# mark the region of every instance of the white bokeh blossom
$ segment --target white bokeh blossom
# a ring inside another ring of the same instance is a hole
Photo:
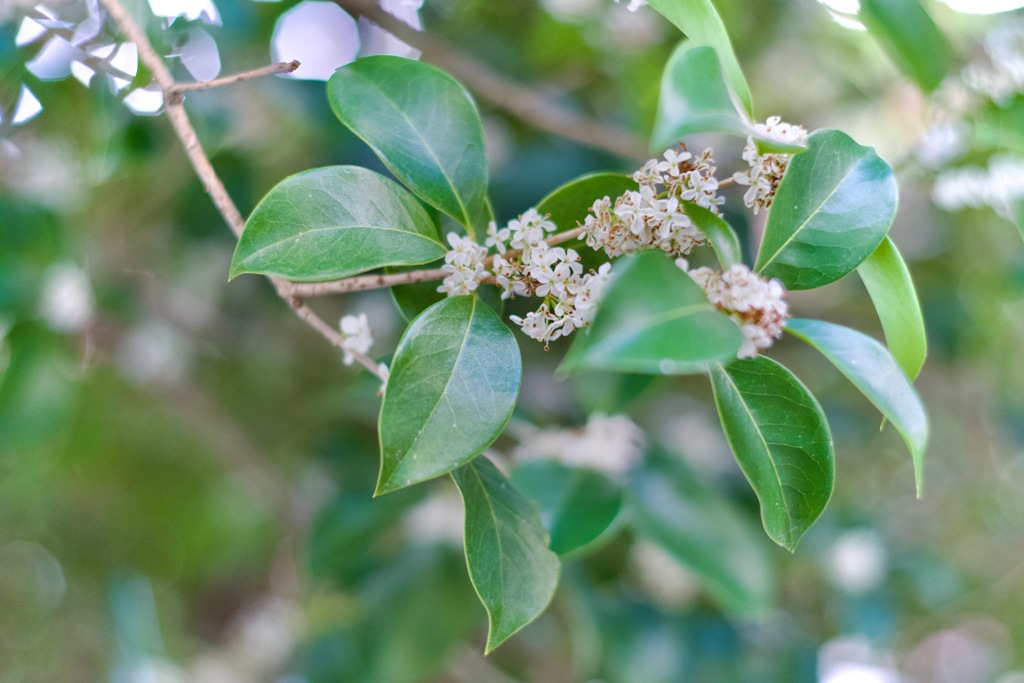
[[[538,430],[524,437],[513,453],[515,459],[521,461],[545,458],[556,460],[567,466],[591,468],[616,478],[621,477],[641,459],[646,437],[642,430],[625,415],[606,416],[596,412],[588,420],[585,426],[574,428],[553,428]]]
[[[959,167],[944,171],[937,176],[933,188],[933,200],[937,206],[947,211],[953,211],[965,208],[977,208],[990,207],[1004,217],[1013,220],[1016,205],[1024,199],[1024,157],[1010,154],[1002,154],[991,157],[987,168],[972,166]]]
[[[351,365],[355,360],[356,355],[365,356],[369,351],[373,343],[373,335],[365,312],[357,315],[345,315],[340,319],[339,327],[343,341],[342,349],[344,354],[343,361],[346,365]]]
[[[60,332],[73,333],[82,331],[92,320],[95,306],[93,291],[87,274],[76,265],[70,262],[62,262],[50,266],[45,275],[38,306],[39,315],[50,328]]]

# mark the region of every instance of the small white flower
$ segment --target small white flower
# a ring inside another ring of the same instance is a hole
[[[343,340],[342,349],[344,354],[343,361],[346,365],[351,365],[355,360],[355,354],[365,356],[369,351],[373,342],[373,336],[365,312],[357,315],[346,315],[341,318],[339,326]]]
[[[808,133],[802,126],[783,122],[779,116],[773,116],[768,118],[764,124],[755,124],[754,129],[759,136],[766,139],[785,144],[801,144],[806,141]]]
[[[452,248],[445,256],[445,264],[441,269],[448,274],[442,282],[437,291],[453,296],[470,294],[478,288],[480,282],[490,275],[483,263],[487,255],[487,249],[477,244],[469,237],[461,237],[454,233],[449,233],[447,240]]]
[[[734,173],[733,178],[736,183],[750,188],[744,195],[744,203],[756,215],[763,209],[770,208],[776,191],[792,155],[777,153],[759,155],[754,138],[749,136],[741,157],[749,163],[747,171]],[[786,144],[801,144],[806,141],[807,131],[800,126],[783,122],[777,115],[768,119],[765,124],[756,124],[755,129],[760,136]]]

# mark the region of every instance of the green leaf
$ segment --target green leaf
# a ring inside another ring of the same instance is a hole
[[[364,168],[352,166],[334,166],[307,171],[287,178],[273,188],[259,203],[246,223],[231,264],[230,277],[245,273],[273,275],[296,281],[326,280],[346,277],[388,265],[406,265],[423,264],[443,256],[446,250],[440,241],[433,223],[415,198],[394,182]]]
[[[537,204],[536,209],[543,215],[548,215],[557,227],[556,232],[563,232],[571,230],[584,223],[590,209],[596,200],[609,197],[613,204],[617,198],[628,191],[636,191],[639,185],[628,175],[623,173],[601,172],[579,177],[553,190]],[[603,251],[597,251],[585,246],[584,239],[576,238],[561,246],[578,249],[584,270],[599,268],[608,259]]]
[[[662,78],[656,119],[651,145],[653,150],[660,151],[672,146],[686,135],[705,132],[724,132],[745,136],[751,133],[752,129],[725,80],[720,61],[714,48],[694,46],[693,42],[685,41],[676,48],[666,65]]]
[[[628,501],[636,529],[642,534],[649,537],[695,574],[704,588],[728,611],[746,614],[764,614],[772,604],[774,587],[773,570],[763,539],[755,534],[746,516],[726,498],[705,484],[679,460],[662,456],[651,459],[647,468],[636,471],[630,480]]]
[[[475,105],[466,89],[446,73],[423,62],[390,56],[376,56],[361,59],[339,68],[328,81],[328,100],[340,120],[373,149],[390,171],[426,202],[459,221],[472,237],[475,225],[486,215],[487,172],[481,120]]]
[[[919,398],[912,385],[891,355],[881,344],[866,335],[842,326],[819,321],[794,319],[788,322],[786,329],[818,350],[858,388],[900,432],[913,458],[917,495],[921,496],[922,486],[923,460],[929,432],[927,417]]]
[[[601,172],[581,176],[555,189],[542,199],[536,206],[537,211],[543,215],[547,214],[557,227],[557,232],[569,231],[583,224],[588,213],[594,202],[607,196],[614,203],[615,199],[628,191],[635,191],[639,186],[629,175],[621,173]]]
[[[381,468],[375,496],[438,476],[463,465],[478,455],[497,438],[509,420],[517,398],[522,372],[519,348],[511,332],[491,309],[473,296],[449,297],[430,307],[412,322],[400,341],[394,356],[380,411],[379,432],[381,448]]]
[[[948,41],[918,0],[861,0],[858,18],[903,72],[925,90],[931,92],[941,84],[949,68],[952,50]]]
[[[1014,217],[1016,226],[1023,239],[1024,237],[1024,201],[1019,200],[1014,208],[1015,208],[1015,213]]]
[[[560,570],[559,558],[548,548],[548,539],[535,505],[523,497],[485,457],[479,459],[451,473],[463,497],[465,512],[465,551],[471,580],[488,613],[489,625],[486,653],[491,651],[542,613],[554,595]]]
[[[727,269],[733,265],[743,262],[742,249],[738,236],[731,226],[723,219],[709,210],[690,202],[683,202],[682,206],[686,214],[707,238],[723,268]]]
[[[897,205],[897,185],[892,169],[870,148],[859,145],[844,133],[834,130],[819,130],[808,137],[808,151],[793,157],[776,193],[767,222],[755,269],[766,277],[777,277],[788,289],[809,289],[819,287],[839,279],[854,269],[878,247],[893,222]]]
[[[517,466],[511,474],[512,483],[521,493],[539,505],[541,518],[551,535],[550,548],[559,555],[590,548],[608,530],[618,515],[622,500],[622,490],[600,472],[582,468],[571,468],[554,461],[537,459]]]
[[[907,377],[912,380],[917,377],[924,363],[927,352],[927,342],[923,318],[915,288],[906,265],[891,239],[886,237],[872,254],[857,269],[874,304],[882,325],[889,349]]]
[[[723,23],[711,0],[648,0],[649,5],[668,19],[682,31],[694,44],[713,47],[717,52],[730,87],[735,92],[748,115],[752,115],[753,109],[751,93],[738,61]]]
[[[628,411],[634,403],[655,392],[662,383],[658,376],[642,374],[627,374],[611,372],[588,371],[574,374],[572,378],[573,395],[585,414],[601,413],[609,415]]]
[[[822,512],[830,497],[834,481],[834,460],[832,439],[826,419],[818,403],[802,383],[783,366],[763,356],[734,363],[724,368],[718,365],[711,372],[716,403],[727,439],[738,462],[760,501],[762,521],[767,534],[777,543],[793,551],[802,536]]]
[[[659,251],[637,254],[620,262],[588,333],[578,335],[563,363],[563,369],[570,371],[581,368],[668,375],[702,372],[712,363],[734,359],[743,339],[740,329],[731,319],[716,310],[708,301],[702,289],[673,264],[671,259]]]

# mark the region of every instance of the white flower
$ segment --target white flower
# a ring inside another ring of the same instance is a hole
[[[752,272],[744,264],[735,264],[728,270],[719,274],[704,266],[688,271],[691,279],[703,288],[710,302],[723,312],[728,314],[739,324],[744,337],[744,342],[737,354],[738,358],[754,357],[761,351],[770,347],[782,334],[788,314],[788,305],[784,299],[785,289],[778,280],[767,280]]]
[[[487,255],[487,249],[477,244],[469,237],[461,237],[454,233],[449,233],[447,240],[452,248],[445,256],[445,263],[442,267],[443,271],[449,274],[442,282],[437,291],[453,296],[470,294],[477,289],[480,282],[490,275],[483,263]]]
[[[733,178],[736,183],[751,187],[744,195],[744,203],[756,215],[762,209],[770,208],[776,191],[792,155],[777,153],[759,155],[754,138],[749,136],[741,156],[749,165],[748,171],[734,173]],[[786,144],[801,144],[806,140],[807,132],[801,126],[782,122],[779,116],[772,116],[763,124],[755,124],[755,130],[760,136]]]
[[[802,126],[783,122],[779,116],[773,116],[768,118],[764,124],[755,124],[754,129],[759,136],[766,139],[785,144],[802,144],[806,140],[808,133]]]
[[[547,341],[548,329],[549,324],[547,308],[545,304],[540,310],[528,313],[524,318],[513,315],[510,316],[510,320],[521,328],[526,335],[538,341]]]
[[[355,360],[355,354],[366,356],[373,344],[373,336],[365,312],[357,315],[345,315],[340,319],[339,327],[343,341],[342,348],[344,354],[343,361],[346,365],[351,365]]]
[[[510,239],[510,229],[507,227],[498,230],[495,222],[491,221],[488,226],[487,231],[488,238],[485,241],[485,247],[497,247],[497,253],[501,254],[507,251],[505,244]]]

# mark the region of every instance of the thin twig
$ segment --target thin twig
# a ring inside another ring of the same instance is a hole
[[[315,297],[333,294],[385,288],[399,285],[442,280],[449,274],[445,271],[440,269],[431,269],[398,273],[357,276],[333,281],[310,283],[292,283],[292,290],[294,295],[302,297]]]
[[[333,0],[351,14],[361,15],[395,36],[408,45],[421,51],[425,59],[444,69],[483,99],[537,128],[628,159],[645,159],[649,156],[645,142],[640,138],[620,129],[586,118],[553,103],[550,97],[499,74],[464,52],[434,36],[414,29],[400,19],[383,10],[372,0]]]
[[[194,128],[183,105],[183,97],[174,78],[163,59],[156,51],[143,30],[129,14],[119,0],[98,0],[127,38],[137,46],[140,61],[144,64],[164,93],[165,112],[195,171],[218,210],[236,237],[240,237],[245,223],[244,219],[212,165],[201,144]],[[342,349],[343,339],[339,332],[325,322],[296,295],[293,284],[280,278],[268,277],[279,297],[287,303],[299,318],[303,320],[334,346]],[[374,362],[364,355],[348,350],[361,364],[383,380],[383,374]]]
[[[256,69],[206,81],[190,83],[176,83],[172,91],[172,96],[181,93],[209,89],[238,83],[243,81],[270,75],[289,73],[293,72],[300,67],[300,61],[294,60],[290,62],[283,62]]]

